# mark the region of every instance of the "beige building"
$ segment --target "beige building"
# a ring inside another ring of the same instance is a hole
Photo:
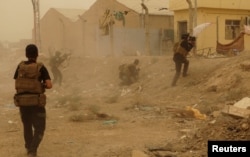
[[[249,25],[250,10],[249,8],[250,4],[250,0],[192,0],[193,8],[193,14],[192,16],[194,20],[194,27],[196,22],[197,25],[208,22],[211,22],[212,24],[200,33],[197,38],[197,51],[205,48],[212,47],[214,52],[215,50],[217,41],[223,44],[227,44],[233,41],[240,33],[243,29],[244,24]],[[169,5],[170,10],[174,11],[174,29],[175,41],[177,41],[182,33],[190,32],[189,23],[189,7],[188,3],[184,0],[170,0]],[[250,50],[250,45],[245,43],[250,42],[250,37],[244,34],[245,46],[245,50]]]
[[[52,8],[45,14],[40,23],[41,31],[41,47],[43,52],[52,52],[56,50],[64,50],[74,52],[72,53],[87,56],[133,55],[140,53],[140,54],[161,55],[166,54],[173,41],[173,12],[168,10],[168,0],[145,1],[143,6],[141,0],[97,0],[87,11],[74,9],[58,9]]]
[[[84,51],[85,55],[132,55],[138,52],[144,55],[146,51],[153,55],[157,55],[164,54],[167,49],[167,42],[173,38],[173,12],[168,10],[168,1],[164,0],[150,1],[145,1],[144,10],[140,0],[96,0],[96,2],[82,15],[81,20],[84,24]]]
[[[52,53],[57,50],[61,50],[63,51],[77,53],[81,53],[81,52],[83,48],[83,44],[82,24],[80,20],[79,22],[79,16],[83,14],[86,10],[76,9],[66,9],[50,8],[42,18],[40,22],[41,44],[41,51],[46,53],[48,52],[52,52]]]

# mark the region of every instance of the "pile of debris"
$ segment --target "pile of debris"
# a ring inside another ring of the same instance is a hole
[[[162,157],[169,156],[167,157],[184,156],[186,157],[191,156],[206,156],[207,149],[207,145],[208,141],[231,141],[250,140],[250,108],[249,110],[250,102],[250,98],[243,98],[242,100],[232,105],[226,105],[224,109],[217,114],[213,116],[209,117],[205,123],[199,123],[199,127],[194,129],[183,129],[182,133],[187,133],[183,137],[178,140],[170,142],[163,146],[153,147],[149,147],[147,148],[151,155],[149,156],[158,157]]]

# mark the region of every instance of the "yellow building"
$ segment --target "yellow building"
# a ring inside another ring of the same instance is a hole
[[[250,23],[249,19],[250,15],[250,10],[249,8],[250,4],[250,0],[191,0],[192,4],[191,19],[189,18],[190,12],[190,6],[186,0],[169,0],[169,9],[174,11],[174,27],[175,41],[179,40],[180,35],[183,33],[192,31],[189,22],[193,17],[194,24],[193,22],[193,27],[203,23],[211,22],[212,24],[208,27],[203,30],[197,37],[197,51],[205,48],[212,47],[212,51],[215,52],[216,50],[216,45],[217,41],[223,44],[227,44],[233,41],[240,33],[243,29],[243,25],[249,25]],[[250,43],[250,36],[244,35],[244,41],[245,51],[250,49],[249,41]]]

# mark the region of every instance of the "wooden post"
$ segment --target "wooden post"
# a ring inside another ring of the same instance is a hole
[[[34,21],[34,33],[35,43],[37,46],[40,51],[41,49],[41,45],[40,30],[40,13],[39,4],[39,0],[31,0],[32,2],[33,7]]]

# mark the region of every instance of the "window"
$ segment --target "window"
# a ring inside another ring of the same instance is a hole
[[[226,20],[225,23],[225,39],[228,40],[232,40],[239,36],[240,32],[240,20]]]
[[[245,25],[250,25],[250,16],[247,16],[245,19]]]
[[[173,41],[174,39],[174,30],[172,29],[164,29],[163,32],[163,40],[169,40]]]

